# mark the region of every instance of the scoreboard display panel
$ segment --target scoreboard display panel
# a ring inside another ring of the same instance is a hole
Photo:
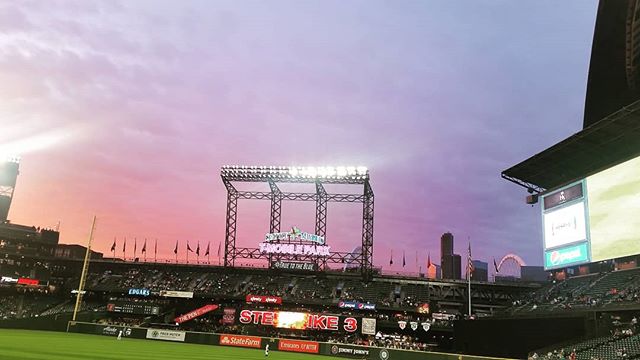
[[[542,212],[544,259],[545,269],[553,269],[640,254],[640,190],[640,156],[543,195],[542,200]]]

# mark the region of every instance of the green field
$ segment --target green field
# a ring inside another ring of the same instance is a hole
[[[238,360],[265,359],[264,350],[190,344],[125,338],[119,341],[114,337],[70,333],[0,329],[0,360],[25,360],[29,359],[48,360],[76,359],[117,360],[127,359],[136,360],[199,360]],[[271,351],[268,359],[295,359],[308,360],[339,359],[325,356]]]

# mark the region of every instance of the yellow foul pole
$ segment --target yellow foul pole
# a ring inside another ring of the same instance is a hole
[[[82,302],[82,298],[84,293],[84,289],[86,277],[87,272],[90,260],[91,246],[92,239],[93,239],[96,222],[96,216],[94,215],[90,232],[87,246],[84,260],[83,267],[77,292],[77,296],[72,319],[74,322],[76,319],[77,313],[79,309]]]

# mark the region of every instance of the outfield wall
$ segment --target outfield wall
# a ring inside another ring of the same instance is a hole
[[[124,338],[146,339],[220,346],[227,346],[262,349],[268,344],[271,350],[315,354],[356,359],[387,360],[503,360],[500,358],[494,358],[466,355],[440,353],[390,349],[383,348],[318,342],[301,340],[269,338],[231,334],[221,334],[193,332],[174,330],[135,327],[78,322],[71,321],[68,325],[69,332],[110,336],[117,336],[121,330]]]

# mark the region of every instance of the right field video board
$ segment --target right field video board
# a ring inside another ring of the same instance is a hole
[[[640,253],[640,157],[635,158],[543,195],[542,200],[542,214],[545,269],[552,269],[622,257]]]

